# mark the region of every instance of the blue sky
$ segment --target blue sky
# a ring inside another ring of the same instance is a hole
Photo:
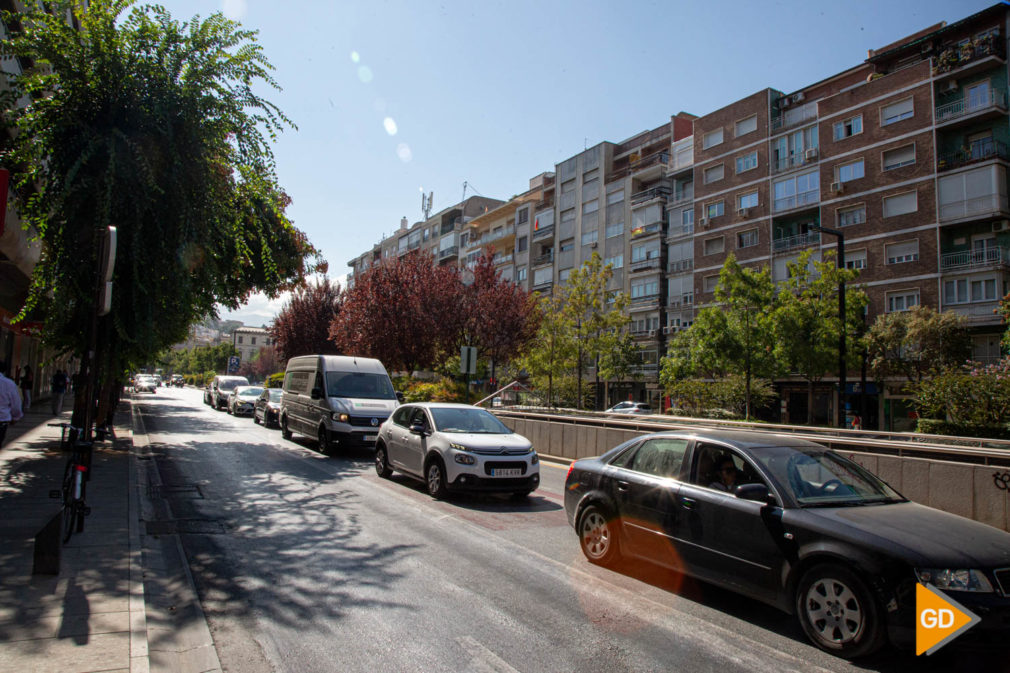
[[[421,218],[421,192],[434,192],[434,212],[458,202],[464,192],[505,199],[528,188],[528,179],[601,140],[618,142],[667,122],[677,111],[705,114],[767,86],[789,92],[849,68],[866,57],[866,53],[940,21],[953,22],[996,3],[992,0],[851,0],[845,3],[722,1],[716,2],[535,2],[528,0],[414,2],[399,0],[161,0],[178,20],[220,11],[256,31],[283,91],[268,94],[299,128],[286,131],[275,144],[279,182],[294,200],[287,213],[329,260],[331,277],[342,279],[352,259],[395,230],[404,215],[413,223]],[[269,322],[284,301],[255,297],[244,310],[227,315],[254,325]]]

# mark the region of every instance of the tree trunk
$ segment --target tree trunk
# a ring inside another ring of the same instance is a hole
[[[808,380],[808,387],[807,414],[806,425],[813,425],[814,421],[813,419],[814,405],[814,384],[813,380]]]

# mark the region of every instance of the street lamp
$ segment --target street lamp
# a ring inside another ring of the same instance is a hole
[[[840,428],[845,428],[846,370],[846,341],[845,284],[844,277],[840,278],[838,285],[840,327],[839,334],[839,400],[836,425]],[[808,229],[837,237],[837,269],[845,270],[844,233],[839,230],[812,224]]]

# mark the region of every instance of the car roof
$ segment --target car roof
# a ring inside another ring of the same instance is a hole
[[[470,409],[476,409],[485,410],[480,407],[461,403],[441,402],[412,402],[405,405],[430,409],[439,408],[445,408],[449,409],[453,408]]]
[[[644,435],[649,438],[658,437],[680,438],[719,442],[740,450],[752,450],[770,447],[825,448],[823,445],[804,439],[788,435],[756,431],[709,429],[665,431]]]

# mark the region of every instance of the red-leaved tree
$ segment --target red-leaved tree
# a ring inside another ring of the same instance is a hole
[[[330,325],[340,313],[343,294],[339,286],[325,276],[320,280],[308,283],[305,287],[297,288],[271,324],[269,331],[275,342],[278,363],[283,366],[292,357],[311,354],[340,354],[341,350],[329,337]]]
[[[238,374],[246,376],[251,380],[261,381],[265,380],[268,376],[284,369],[285,363],[279,361],[274,346],[264,346],[256,353],[252,359],[241,363]]]
[[[341,310],[333,323],[329,334],[344,353],[377,358],[389,369],[410,372],[416,369],[433,368],[449,351],[453,345],[463,316],[462,285],[457,267],[435,265],[432,254],[415,251],[402,257],[384,260],[364,273],[345,294]]]

